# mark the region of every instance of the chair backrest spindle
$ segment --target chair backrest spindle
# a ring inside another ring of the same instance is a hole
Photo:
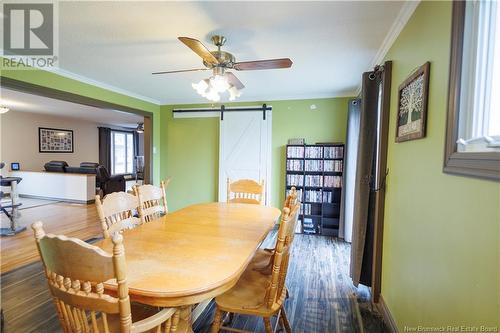
[[[227,182],[227,203],[239,203],[260,204],[264,204],[264,192],[265,194],[264,180],[259,183],[250,179],[243,179],[233,182],[232,183],[228,177]]]
[[[296,191],[292,191],[291,195],[286,199],[290,206],[285,206],[282,211],[281,220],[278,232],[276,245],[272,260],[272,267],[271,280],[266,293],[267,306],[270,308],[274,307],[276,304],[281,305],[285,296],[285,283],[288,267],[290,251],[292,246],[295,227],[297,222],[300,209],[300,201],[297,200]]]
[[[166,196],[166,188],[171,179],[169,178],[165,181],[160,181],[160,187],[152,185],[147,185],[135,186],[133,187],[135,195],[138,197],[139,203],[139,216],[143,222],[149,222],[162,216],[163,215],[168,213],[168,208]]]
[[[61,323],[65,332],[99,332],[100,325],[106,333],[110,330],[106,315],[119,315],[120,323],[120,332],[128,332],[132,324],[131,310],[126,277],[125,258],[122,235],[118,234],[113,235],[113,255],[109,254],[97,247],[88,244],[78,239],[44,233],[42,222],[37,222],[32,225],[39,253],[43,263],[51,294]],[[118,293],[117,297],[105,293],[103,282],[114,278],[118,281]],[[98,326],[98,317],[103,318]]]
[[[124,229],[129,229],[141,224],[141,219],[134,217],[134,213],[139,209],[139,203],[136,196],[123,192],[116,192],[106,195],[102,201],[97,195],[95,201],[104,237],[109,238],[116,232],[118,232]]]

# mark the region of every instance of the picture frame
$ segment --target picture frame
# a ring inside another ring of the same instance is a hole
[[[429,86],[430,62],[426,62],[407,78],[398,88],[398,109],[396,123],[396,129],[395,142],[401,142],[424,138],[426,134],[428,100]]]
[[[18,162],[12,162],[11,165],[11,170],[14,171],[19,171],[20,169],[20,163]]]
[[[52,128],[38,127],[39,143],[39,153],[74,153],[74,135],[73,130]]]

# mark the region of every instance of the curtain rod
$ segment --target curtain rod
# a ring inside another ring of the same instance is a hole
[[[221,120],[223,120],[223,116],[224,112],[228,112],[249,111],[259,111],[263,112],[263,119],[266,120],[266,111],[272,111],[272,106],[267,106],[265,103],[261,106],[244,107],[226,107],[224,104],[217,108],[200,108],[178,109],[173,109],[172,112],[174,113],[178,113],[201,112],[221,112]]]

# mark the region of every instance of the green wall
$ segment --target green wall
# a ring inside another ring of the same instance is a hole
[[[22,81],[84,96],[149,112],[153,114],[153,144],[156,148],[157,154],[153,154],[153,178],[155,183],[159,183],[160,171],[160,158],[159,153],[161,148],[160,135],[160,109],[159,105],[142,100],[85,83],[69,78],[58,75],[54,73],[36,69],[24,69],[20,70],[1,70],[1,77],[5,77]]]
[[[161,178],[172,177],[168,192],[169,208],[175,210],[190,204],[217,200],[218,180],[219,118],[192,118],[174,119],[171,112],[173,108],[208,107],[211,105],[166,105],[161,107],[161,140],[163,144],[161,148],[162,170]],[[285,146],[289,138],[305,138],[307,143],[312,143],[329,141],[345,141],[347,114],[348,98],[332,98],[327,99],[276,101],[266,101],[267,105],[272,105],[272,147],[271,204],[279,208],[284,198]],[[264,102],[258,102],[225,104],[228,105],[258,105]],[[315,110],[309,109],[312,104],[317,105]]]
[[[499,326],[500,319],[500,183],[445,174],[442,172],[444,149],[451,22],[451,2],[422,2],[388,53],[385,59],[393,61],[390,130],[396,127],[397,87],[415,69],[427,61],[431,61],[427,135],[424,139],[394,144],[394,131],[391,130],[388,151],[388,177],[385,213],[382,290],[382,296],[396,321],[401,333],[405,326],[440,326],[444,325]]]

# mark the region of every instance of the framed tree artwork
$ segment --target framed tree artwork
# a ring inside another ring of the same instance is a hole
[[[58,129],[52,128],[48,128],[38,127],[39,134],[39,153],[74,153],[74,143],[73,130]]]
[[[426,127],[429,81],[430,63],[428,62],[421,66],[400,85],[398,89],[398,110],[396,128],[396,142],[400,142],[417,139],[425,137]]]

